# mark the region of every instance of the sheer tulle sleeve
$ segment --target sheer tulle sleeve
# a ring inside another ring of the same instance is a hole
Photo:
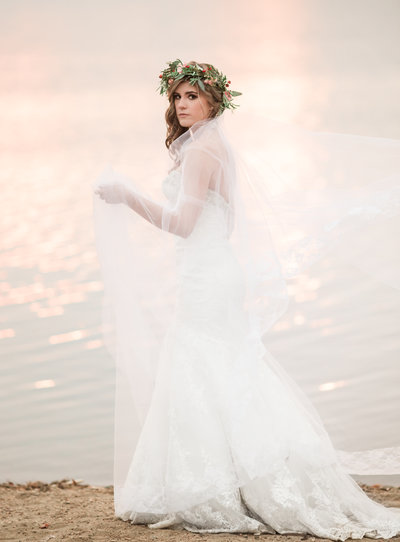
[[[203,208],[211,178],[217,176],[219,163],[218,158],[211,153],[198,148],[192,148],[187,150],[184,156],[181,168],[181,181],[178,195],[175,202],[160,203],[145,195],[134,188],[132,184],[120,179],[112,181],[100,182],[97,187],[99,195],[108,203],[124,203],[132,210],[152,224],[162,230],[186,239],[192,232]]]
[[[162,229],[185,238],[191,234],[202,211],[209,186],[211,178],[217,174],[218,170],[218,161],[216,157],[205,151],[195,148],[187,151],[182,164],[182,168],[181,185],[177,200],[175,205],[163,208],[162,217]]]

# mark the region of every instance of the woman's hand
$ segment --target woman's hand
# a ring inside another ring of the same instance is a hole
[[[122,183],[117,182],[110,184],[99,185],[95,188],[94,193],[98,195],[107,203],[126,203],[127,199],[127,195],[125,186]]]

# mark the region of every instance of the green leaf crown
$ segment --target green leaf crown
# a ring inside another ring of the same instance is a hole
[[[196,63],[192,64],[183,64],[179,58],[172,62],[167,62],[168,67],[162,71],[159,76],[160,82],[158,89],[161,95],[167,94],[170,86],[174,81],[184,79],[188,80],[191,85],[197,84],[202,91],[206,91],[206,85],[210,85],[221,91],[223,100],[220,106],[219,115],[226,109],[235,109],[239,106],[233,103],[232,98],[243,94],[237,91],[229,90],[230,82],[225,75],[211,65],[207,68],[202,67]]]

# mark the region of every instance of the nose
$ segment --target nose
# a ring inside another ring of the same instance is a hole
[[[185,98],[181,98],[178,103],[177,109],[179,110],[177,111],[182,111],[186,109],[187,108],[187,104]]]

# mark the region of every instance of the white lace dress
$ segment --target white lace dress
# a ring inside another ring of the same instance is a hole
[[[220,194],[209,189],[205,206],[191,235],[186,238],[175,238],[179,280],[177,312],[164,341],[153,399],[124,486],[116,515],[122,519],[156,528],[168,527],[196,532],[307,533],[335,540],[364,537],[389,538],[400,533],[400,510],[387,508],[369,499],[357,484],[341,467],[327,434],[321,437],[321,427],[316,430],[315,424],[296,398],[301,392],[296,386],[280,376],[270,355],[259,340],[248,337],[247,317],[243,307],[243,287],[241,269],[231,250],[227,233],[227,213],[229,205]],[[172,202],[179,192],[180,169],[171,172],[163,182],[164,193]]]

